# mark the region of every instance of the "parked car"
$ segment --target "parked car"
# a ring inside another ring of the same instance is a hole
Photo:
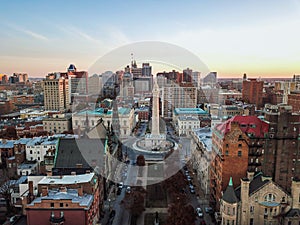
[[[121,190],[122,189],[124,185],[123,186],[123,182],[120,182],[118,186]]]
[[[187,178],[188,181],[191,181],[192,180],[191,176],[188,175]]]
[[[190,191],[190,193],[195,194],[195,189],[191,188]]]
[[[205,207],[205,212],[208,214],[213,215],[214,213],[213,209],[210,207]]]
[[[199,207],[196,208],[196,212],[198,216],[198,217],[202,218],[203,217],[203,213],[201,208]]]
[[[129,185],[126,189],[127,194],[128,193],[131,193],[131,187]]]

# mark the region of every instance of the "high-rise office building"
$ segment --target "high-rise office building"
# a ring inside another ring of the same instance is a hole
[[[44,104],[45,110],[51,110],[64,111],[68,109],[69,108],[70,100],[69,85],[69,81],[67,77],[59,73],[52,73],[47,75],[45,80],[43,81],[44,93]]]
[[[142,76],[151,76],[152,74],[152,68],[149,63],[143,63],[142,66]]]
[[[263,93],[263,88],[264,82],[256,79],[250,79],[246,80],[243,80],[243,87],[242,92],[243,100],[247,102],[247,103],[254,104],[258,107],[256,108],[262,108],[263,106],[263,97],[262,99]]]
[[[161,95],[162,101],[162,116],[166,118],[172,118],[173,112],[175,108],[196,108],[197,102],[197,88],[192,85],[194,84],[190,83],[183,83],[179,85],[175,84],[165,85],[162,89]]]
[[[88,72],[84,71],[77,71],[75,65],[71,64],[70,65],[67,70],[67,72],[66,74],[68,78],[69,80],[69,87],[71,95],[74,94],[88,94]],[[65,73],[60,73],[64,75],[65,75]]]

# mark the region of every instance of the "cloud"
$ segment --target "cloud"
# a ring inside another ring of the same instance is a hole
[[[99,40],[86,33],[78,28],[73,26],[64,26],[66,27],[59,26],[58,28],[64,32],[69,34],[78,36],[87,41],[94,42],[101,42],[101,40]]]
[[[30,36],[34,38],[39,40],[48,41],[49,39],[45,36],[32,31],[28,29],[27,29],[17,26],[10,24],[11,25],[7,25],[11,28],[17,31],[21,32]]]

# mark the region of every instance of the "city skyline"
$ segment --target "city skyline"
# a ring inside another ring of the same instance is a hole
[[[181,2],[165,1],[161,2],[157,1],[146,2],[132,1],[127,2],[117,1],[104,2],[92,1],[87,2],[77,1],[75,5],[72,1],[61,2],[53,0],[51,3],[30,1],[25,2],[19,1],[2,3],[0,46],[2,50],[0,54],[0,72],[10,75],[14,72],[27,72],[30,77],[44,77],[47,73],[66,70],[67,65],[74,63],[81,70],[87,70],[100,57],[119,47],[136,42],[149,41],[161,41],[180,46],[190,51],[199,57],[208,67],[212,71],[217,71],[219,77],[242,77],[242,73],[247,73],[249,77],[291,77],[295,74],[299,74],[300,47],[298,40],[300,35],[299,26],[300,0],[281,1],[249,1],[237,2],[229,0],[227,1],[187,1]],[[140,60],[137,54],[135,59]],[[193,65],[188,66],[193,69]]]

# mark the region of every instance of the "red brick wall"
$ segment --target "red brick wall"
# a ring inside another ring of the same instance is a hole
[[[49,222],[50,216],[52,211],[54,211],[56,217],[59,217],[61,211],[59,210],[45,209],[46,210],[41,209],[38,209],[34,210],[27,210],[27,224],[34,225],[43,225],[50,224],[50,220]],[[86,221],[85,211],[83,210],[69,210],[65,209],[63,210],[65,219],[64,225],[83,225],[87,224]]]

